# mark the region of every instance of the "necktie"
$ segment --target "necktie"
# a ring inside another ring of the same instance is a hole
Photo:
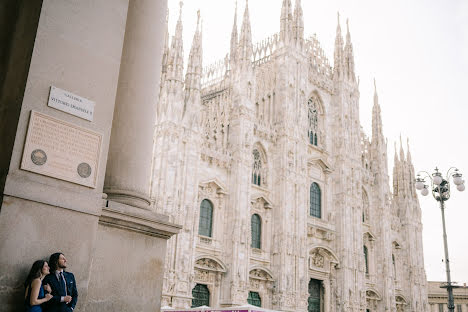
[[[62,289],[62,290],[66,297],[67,293],[65,284],[65,280],[62,272],[59,272],[60,280],[59,278],[60,285]]]

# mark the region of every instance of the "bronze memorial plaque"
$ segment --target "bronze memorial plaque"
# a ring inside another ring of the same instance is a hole
[[[102,135],[92,131],[32,110],[22,159],[21,168],[22,169],[71,182],[95,188],[96,184],[100,152],[102,141]]]

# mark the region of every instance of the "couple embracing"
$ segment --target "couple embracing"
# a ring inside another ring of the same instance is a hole
[[[58,252],[51,255],[49,259],[49,263],[43,260],[39,260],[35,261],[25,282],[25,297],[26,311],[31,312],[71,312],[75,307],[78,295],[76,286],[76,282],[73,273],[63,271],[67,266],[67,261],[63,253]]]

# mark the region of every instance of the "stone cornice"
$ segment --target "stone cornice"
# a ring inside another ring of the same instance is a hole
[[[168,239],[173,235],[178,233],[182,226],[168,222],[168,217],[154,212],[107,200],[106,207],[103,207],[101,216],[99,218],[99,224],[106,226],[113,227],[146,235]]]

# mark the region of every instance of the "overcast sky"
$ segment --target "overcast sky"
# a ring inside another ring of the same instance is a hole
[[[373,101],[373,78],[376,78],[385,135],[388,139],[389,171],[391,177],[394,149],[394,141],[398,141],[401,133],[406,152],[406,138],[410,139],[410,149],[416,171],[423,170],[432,172],[437,165],[445,174],[451,166],[457,166],[468,178],[468,103],[466,94],[468,89],[468,1],[406,0],[383,1],[369,0],[326,0],[302,0],[304,16],[305,36],[316,34],[332,65],[337,16],[340,11],[342,31],[346,31],[346,21],[348,17],[355,57],[356,73],[360,78],[360,121],[366,133],[371,136],[371,112]],[[200,9],[203,22],[203,61],[206,66],[228,54],[235,4],[235,0],[185,0],[183,10],[185,60],[188,55],[196,23],[196,11]],[[447,202],[446,219],[452,281],[468,282],[468,237],[466,229],[468,216],[468,190],[462,193],[453,188],[451,199]],[[420,197],[424,228],[423,235],[426,274],[429,280],[445,281],[445,271],[440,208],[430,194],[427,198]],[[282,0],[249,0],[249,7],[253,41],[257,42],[279,31]],[[179,0],[169,0],[169,33],[172,38],[179,9]],[[238,27],[240,27],[246,1],[238,0]]]

